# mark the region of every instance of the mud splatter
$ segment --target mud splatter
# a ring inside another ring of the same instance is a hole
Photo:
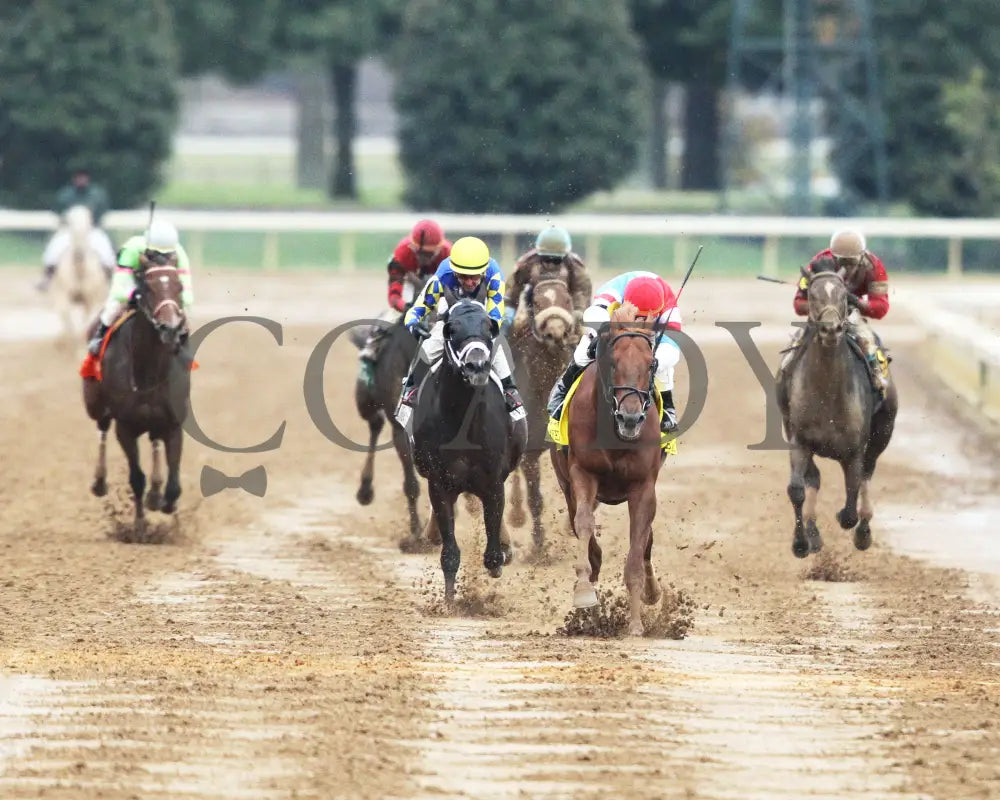
[[[588,636],[600,638],[621,638],[627,633],[630,617],[628,599],[623,590],[609,590],[599,587],[595,589],[598,599],[598,605],[587,609],[572,609],[565,617],[563,626],[557,629],[557,633],[566,636]]]
[[[694,625],[695,603],[688,593],[672,584],[666,585],[660,580],[660,585],[662,593],[660,603],[651,609],[643,608],[642,619],[646,637],[653,638],[665,638],[679,640],[685,638]]]
[[[802,576],[804,580],[832,582],[851,582],[860,580],[864,577],[855,569],[848,564],[845,557],[839,555],[829,549],[823,549],[804,571]]]
[[[426,600],[420,611],[426,616],[436,617],[497,618],[506,616],[513,609],[513,605],[501,592],[495,580],[480,572],[469,572],[461,568],[456,581],[456,596],[454,602],[450,603],[445,602],[443,580],[440,569],[428,568],[414,584],[420,594]]]

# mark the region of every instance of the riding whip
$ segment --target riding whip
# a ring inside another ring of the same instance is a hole
[[[687,282],[691,275],[698,259],[703,249],[703,245],[699,245],[698,249],[692,262],[688,269],[675,297],[675,304],[668,310],[666,319],[657,335],[656,341],[654,347],[654,354],[662,338],[663,332],[666,328],[670,320],[670,316],[679,303],[679,299]]]

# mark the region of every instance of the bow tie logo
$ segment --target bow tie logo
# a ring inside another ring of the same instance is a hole
[[[258,466],[237,477],[231,477],[205,464],[202,469],[200,480],[200,486],[203,497],[208,497],[229,488],[239,488],[254,496],[261,497],[265,495],[267,487],[267,474],[264,466]]]

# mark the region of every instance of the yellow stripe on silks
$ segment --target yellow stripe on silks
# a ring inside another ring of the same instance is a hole
[[[558,420],[549,417],[548,422],[546,440],[554,443],[558,446],[569,446],[569,414],[570,402],[583,376],[582,373],[573,383],[567,393],[562,408],[562,412]],[[666,434],[661,432],[660,448],[668,455],[677,455],[677,441],[676,434]],[[662,397],[660,391],[660,385],[657,381],[655,394],[658,422],[662,421],[663,412]]]

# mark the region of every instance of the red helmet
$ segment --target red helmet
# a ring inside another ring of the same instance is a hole
[[[627,284],[622,301],[632,303],[638,310],[638,315],[643,316],[657,315],[662,312],[666,303],[666,298],[660,279],[645,276],[635,278]]]
[[[411,232],[411,240],[418,248],[429,247],[436,247],[440,245],[444,239],[444,234],[440,225],[435,221],[428,219],[422,219],[415,224]]]

